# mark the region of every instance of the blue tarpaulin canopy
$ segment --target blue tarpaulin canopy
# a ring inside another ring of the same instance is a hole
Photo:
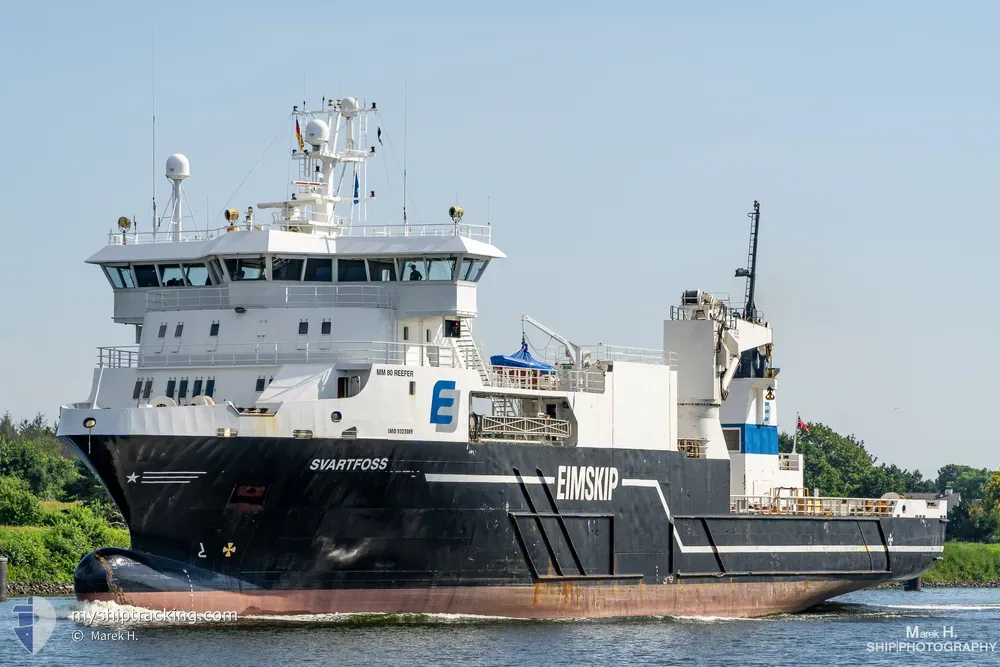
[[[534,359],[528,350],[528,346],[526,342],[522,342],[521,350],[511,355],[494,355],[490,357],[490,361],[493,366],[533,369],[545,372],[554,372],[555,368],[548,364]]]

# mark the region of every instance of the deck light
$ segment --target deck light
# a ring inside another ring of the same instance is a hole
[[[242,314],[246,312],[246,308],[242,306],[238,306],[234,308],[234,311],[238,314]]]
[[[88,429],[92,429],[96,424],[96,420],[92,417],[84,418],[83,424],[84,428]]]

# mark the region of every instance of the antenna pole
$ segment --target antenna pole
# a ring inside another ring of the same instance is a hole
[[[157,221],[157,210],[155,197],[156,173],[156,138],[155,125],[156,121],[155,110],[155,34],[154,29],[151,29],[151,97],[152,119],[152,140],[151,173],[152,209],[152,229],[154,234],[154,238],[158,226]]]
[[[404,235],[408,233],[407,224],[406,202],[407,192],[407,115],[408,111],[407,102],[407,81],[404,79],[404,152],[403,175],[403,215]]]

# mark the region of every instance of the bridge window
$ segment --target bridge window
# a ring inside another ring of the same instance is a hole
[[[183,379],[179,381],[177,400],[182,400],[186,398],[187,394],[188,386],[188,379]]]
[[[421,258],[414,258],[401,260],[401,264],[400,279],[404,281],[416,281],[425,280],[427,276],[426,261]]]
[[[201,395],[202,391],[203,380],[199,378],[194,381],[192,389],[192,397],[197,397],[195,396]]]
[[[104,266],[107,274],[114,288],[119,289],[125,289],[135,287],[131,271],[128,266]]]
[[[211,398],[214,394],[215,386],[215,378],[209,378],[206,383],[205,388],[205,395]]]
[[[304,280],[308,282],[332,282],[333,277],[332,268],[332,260],[329,258],[307,258],[306,262],[305,275]]]
[[[367,281],[367,277],[365,265],[365,261],[361,259],[337,259],[338,271],[338,282],[362,282]]]
[[[174,337],[177,338],[181,337],[183,332],[184,324],[182,323],[178,323],[175,328]]]
[[[212,257],[209,261],[209,267],[211,271],[213,280],[216,284],[220,284],[224,282],[224,274],[218,258]]]
[[[459,275],[459,280],[476,282],[479,279],[488,260],[473,258],[464,258]]]
[[[134,268],[136,281],[136,285],[141,288],[148,287],[159,287],[159,282],[155,265],[135,265]]]
[[[454,279],[454,273],[456,262],[456,258],[431,258],[427,260],[428,265],[427,280],[450,281]]]
[[[301,281],[303,264],[306,262],[302,259],[297,259],[274,257],[272,260],[272,280],[277,281]]]
[[[299,335],[308,335],[308,330],[309,324],[307,320],[301,320],[298,325],[298,331]]]
[[[207,286],[211,284],[210,276],[208,268],[205,264],[184,264],[184,275],[189,285],[196,286]]]
[[[255,258],[229,258],[225,259],[226,266],[232,281],[257,280],[266,280],[266,259],[263,257]]]
[[[152,392],[152,379],[147,379],[144,386],[143,390],[142,399],[149,399]]]
[[[266,378],[262,376],[256,379],[255,392],[263,392],[265,388],[266,384]]]
[[[161,323],[159,327],[157,338],[165,338],[166,333],[167,329],[167,324],[165,323]]]
[[[179,264],[171,265],[159,265],[161,282],[162,286],[185,286],[185,282],[183,273]]]
[[[388,259],[371,259],[369,262],[369,270],[372,281],[383,282],[396,281],[396,272],[395,261]]]
[[[330,320],[324,320],[321,324],[321,335],[330,335],[332,330],[332,324]]]
[[[217,337],[219,333],[220,323],[217,321],[211,323],[210,328],[210,337]]]
[[[176,385],[176,379],[171,379],[167,382],[165,395],[170,398],[174,398],[174,396]]]
[[[142,389],[143,380],[141,378],[136,381],[134,388],[132,399],[137,401],[140,397]]]

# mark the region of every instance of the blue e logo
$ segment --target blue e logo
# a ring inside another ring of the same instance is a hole
[[[451,424],[455,417],[455,394],[456,382],[451,380],[438,380],[433,387],[430,417],[430,423],[435,424]]]

